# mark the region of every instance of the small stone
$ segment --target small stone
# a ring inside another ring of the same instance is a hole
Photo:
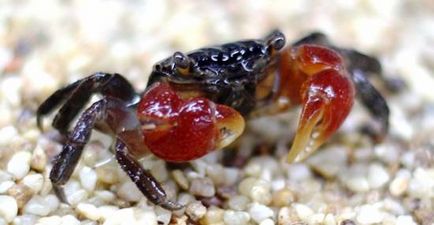
[[[69,204],[75,206],[80,202],[88,198],[88,193],[86,190],[82,189],[81,190],[81,186],[79,182],[75,180],[69,180],[65,185],[64,189],[66,198],[67,198]]]
[[[113,213],[119,210],[119,207],[110,205],[104,205],[99,207],[98,206],[99,215],[100,213],[100,218],[104,220],[104,221],[106,220],[113,215]]]
[[[407,191],[410,179],[411,174],[407,171],[404,172],[400,171],[401,172],[398,172],[396,176],[391,182],[389,186],[389,190],[392,195],[396,196],[400,196],[404,194]]]
[[[7,171],[12,174],[14,175],[15,179],[21,179],[29,172],[30,166],[31,153],[26,151],[21,151],[16,153],[15,153],[9,161],[7,165]]]
[[[253,200],[251,201],[257,202],[261,204],[268,204],[271,202],[272,198],[270,188],[271,188],[270,183],[262,179],[260,179],[252,177],[248,177],[240,182],[238,188],[241,194],[242,194],[249,197]]]
[[[352,191],[360,193],[363,193],[369,191],[369,183],[366,177],[356,176],[354,177],[347,177],[345,181],[346,186]]]
[[[297,224],[297,222],[301,224],[302,222],[299,218],[295,212],[295,211],[293,208],[285,207],[280,208],[280,209],[278,213],[277,220],[277,224],[280,225],[284,225]]]
[[[323,222],[324,224],[325,225],[336,225],[337,223],[335,218],[332,214],[328,213],[330,214],[326,214]]]
[[[19,209],[23,208],[26,203],[32,198],[33,193],[32,189],[27,186],[23,184],[17,184],[12,187],[7,191],[8,195],[9,195],[15,198],[17,202],[18,206]]]
[[[38,193],[42,188],[44,183],[44,179],[43,175],[39,174],[30,174],[26,176],[25,176],[22,181],[23,184],[32,189],[33,193]]]
[[[256,203],[252,203],[248,211],[251,217],[256,223],[260,223],[263,220],[269,218],[273,218],[274,216],[274,211],[270,208],[262,204]]]
[[[38,217],[34,215],[29,214],[25,214],[25,215],[18,216],[14,218],[13,223],[15,225],[31,225],[36,224],[37,221],[39,217]]]
[[[282,207],[291,205],[289,204],[294,201],[295,197],[294,193],[289,189],[288,188],[284,188],[282,189],[277,191],[273,193],[272,198],[272,205],[278,207]]]
[[[48,216],[50,217],[45,217],[39,218],[36,224],[37,225],[57,225],[62,223],[62,218],[59,216]]]
[[[248,204],[250,201],[251,200],[247,197],[243,195],[237,195],[230,198],[229,197],[228,204],[229,208],[233,209],[234,210],[240,210],[238,211],[244,210],[246,209]]]
[[[191,185],[189,191],[192,194],[196,196],[207,197],[211,197],[215,195],[215,188],[213,183],[211,179],[207,178],[196,178],[192,180]]]
[[[383,220],[384,216],[382,212],[379,210],[377,206],[373,205],[363,205],[360,209],[356,218],[357,222],[361,223],[362,224],[372,224],[379,223]]]
[[[250,219],[250,217],[249,213],[240,211],[227,210],[224,212],[223,219],[224,223],[230,225],[247,225]]]
[[[80,170],[79,176],[82,187],[88,191],[93,191],[95,188],[97,179],[97,175],[95,171],[89,167],[85,166]]]
[[[211,206],[207,211],[205,215],[201,220],[201,223],[204,224],[215,224],[222,223],[225,211],[223,209],[213,206]]]
[[[170,223],[172,216],[172,212],[166,209],[164,209],[161,207],[156,207],[155,210],[155,212],[157,216],[157,220],[159,225],[168,225]]]
[[[152,166],[150,169],[151,174],[160,182],[163,182],[167,180],[169,176],[167,171],[165,162],[162,160],[156,160],[158,161],[153,161]]]
[[[334,148],[330,148],[324,149],[315,154],[311,157],[308,158],[307,163],[317,172],[326,178],[330,179],[334,177],[344,168],[347,161],[347,152],[344,148],[340,147],[336,147]]]
[[[101,200],[105,202],[109,202],[114,201],[116,197],[114,193],[110,191],[104,190],[100,191],[95,191],[94,193],[96,197],[97,197]]]
[[[48,195],[43,197],[38,195],[35,195],[30,199],[24,207],[23,212],[39,216],[46,216],[51,212],[58,208],[59,204],[60,204],[58,199],[56,196],[52,195]]]
[[[153,225],[157,225],[157,219],[155,213],[151,211],[142,209],[140,208],[124,208],[119,210],[118,210],[105,220],[103,224],[106,225],[112,225],[133,224],[140,224]]]
[[[394,224],[399,225],[417,225],[417,224],[413,219],[411,216],[405,215],[400,215],[402,216],[398,216],[397,220],[396,218],[396,223]]]
[[[121,185],[117,192],[117,195],[123,199],[130,202],[136,202],[140,201],[143,197],[143,195],[137,187],[133,182],[129,180],[121,184]]]
[[[172,171],[172,175],[176,183],[184,190],[188,190],[189,186],[189,184],[188,180],[182,171],[177,169]]]
[[[310,217],[314,214],[313,210],[309,207],[305,205],[297,203],[298,204],[293,204],[293,208],[294,208],[297,214],[298,218],[299,218],[303,221],[308,221]]]
[[[217,187],[223,184],[225,180],[225,175],[223,166],[219,164],[212,164],[214,165],[209,165],[206,167],[206,171],[207,177],[209,177]]]
[[[106,164],[98,167],[97,166],[95,170],[97,174],[98,180],[104,183],[109,184],[114,184],[118,183],[120,178],[119,176],[118,169],[118,165],[112,165],[115,163],[110,163]]]
[[[37,145],[35,149],[33,151],[30,163],[31,168],[34,170],[38,172],[43,172],[45,169],[47,162],[47,157],[45,152],[43,148],[39,145]]]
[[[15,182],[11,181],[4,181],[0,183],[0,194],[3,194],[7,192],[8,190],[9,189],[15,185]]]
[[[189,218],[193,220],[194,221],[196,221],[200,219],[205,215],[207,210],[205,206],[199,201],[195,201],[187,205],[185,213],[189,216]]]
[[[434,197],[434,169],[429,169],[417,168],[414,172],[409,184],[408,192],[410,196],[421,198],[430,198]]]
[[[386,184],[389,181],[390,177],[390,176],[385,168],[379,164],[373,164],[369,167],[368,176],[368,181],[371,189],[372,188],[380,188]]]
[[[66,215],[61,218],[61,225],[80,225],[80,221],[78,219],[71,215]]]
[[[101,216],[99,212],[98,208],[91,204],[83,203],[79,203],[77,206],[77,210],[80,214],[89,219],[94,221],[98,220]]]
[[[0,195],[0,213],[1,217],[9,223],[10,222],[16,217],[18,210],[18,208],[17,201],[12,197],[4,195]]]
[[[240,170],[235,168],[229,168],[225,167],[224,170],[224,177],[225,177],[224,181],[224,185],[226,186],[230,186],[235,185],[238,181],[238,179],[240,175]]]
[[[272,219],[268,218],[264,220],[259,223],[259,225],[275,225],[275,223]]]
[[[310,217],[308,221],[309,224],[322,224],[325,218],[325,215],[322,213],[319,213],[315,214],[311,216]]]

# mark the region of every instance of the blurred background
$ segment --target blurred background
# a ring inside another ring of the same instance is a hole
[[[434,0],[341,0],[333,1],[311,0],[261,0],[249,1],[215,0],[205,1],[183,0],[128,0],[124,1],[106,0],[0,0],[0,148],[0,167],[4,168],[12,153],[23,150],[30,151],[34,146],[40,134],[35,126],[34,113],[37,106],[49,95],[61,86],[98,71],[123,74],[140,90],[144,88],[153,64],[177,51],[187,51],[206,46],[247,38],[259,38],[276,28],[283,30],[289,44],[312,31],[323,31],[337,45],[356,49],[378,57],[383,64],[388,77],[398,77],[405,81],[408,88],[398,95],[389,99],[392,110],[392,131],[406,148],[423,149],[418,162],[418,151],[414,151],[414,164],[406,167],[413,178],[426,181],[420,192],[402,192],[398,197],[409,195],[411,199],[429,198],[421,214],[413,214],[410,205],[393,215],[411,214],[411,220],[407,217],[400,222],[416,221],[421,224],[429,224],[433,221],[434,173],[432,156],[434,151],[434,71]],[[380,162],[392,170],[390,181],[394,178],[396,170],[403,165],[392,167],[392,162]],[[412,174],[423,166],[423,177],[418,179],[418,173]],[[405,199],[398,199],[399,204],[405,205]]]

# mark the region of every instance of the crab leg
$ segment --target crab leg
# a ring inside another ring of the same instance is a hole
[[[290,151],[288,155],[288,162],[301,161],[318,149],[340,126],[350,111],[354,100],[354,87],[347,75],[342,60],[338,54],[332,50],[315,45],[300,45],[302,46],[290,48],[283,53],[281,61],[282,85],[287,86],[281,89],[281,96],[286,96],[294,104],[302,104],[302,109],[296,134]]]
[[[220,149],[233,142],[243,132],[244,126],[244,119],[238,112],[230,107],[214,103],[206,98],[202,97],[189,97],[185,99],[180,96],[169,84],[157,82],[150,87],[143,97],[138,106],[137,113],[143,129],[145,145],[157,156],[167,161],[178,162],[186,162],[203,156],[213,150]]]

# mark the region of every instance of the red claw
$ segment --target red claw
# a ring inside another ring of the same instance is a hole
[[[138,107],[138,116],[143,126],[143,132],[145,144],[154,154],[163,159],[169,161],[180,162],[189,161],[204,156],[210,151],[222,148],[237,138],[242,132],[244,128],[244,120],[238,112],[229,107],[217,104],[203,97],[196,97],[185,99],[181,98],[167,83],[155,83],[144,95]]]
[[[288,162],[301,161],[318,149],[341,125],[349,113],[353,104],[355,91],[352,83],[344,71],[342,59],[332,50],[323,47],[312,45],[304,45],[289,51],[284,55],[282,65],[282,72],[286,74],[286,85],[289,85],[291,90],[299,90],[286,93],[293,103],[302,105],[302,110],[297,130],[292,147],[288,155]],[[286,59],[290,61],[292,66],[288,66]],[[294,85],[299,86],[294,89]]]

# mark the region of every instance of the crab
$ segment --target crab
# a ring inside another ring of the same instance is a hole
[[[301,106],[301,113],[293,142],[287,158],[287,162],[298,162],[312,154],[341,126],[351,109],[356,96],[380,125],[373,137],[378,141],[384,138],[388,129],[389,110],[385,100],[368,80],[365,75],[378,74],[381,78],[382,69],[378,60],[355,50],[337,47],[330,42],[323,33],[315,32],[285,47],[285,35],[277,29],[262,39],[244,40],[195,50],[188,53],[176,52],[171,56],[155,64],[149,78],[147,86],[143,93],[136,92],[131,84],[121,74],[96,73],[57,90],[42,103],[37,110],[37,124],[42,130],[42,118],[60,107],[51,125],[66,138],[61,151],[55,158],[50,174],[53,190],[60,200],[67,202],[63,187],[70,177],[94,128],[114,137],[113,152],[121,167],[150,202],[170,210],[181,209],[182,205],[168,198],[163,188],[150,172],[142,167],[138,160],[142,157],[151,153],[168,162],[187,162],[201,157],[212,151],[224,148],[234,142],[244,131],[245,119],[284,112],[295,106]],[[84,109],[93,94],[98,94],[102,97],[89,107]],[[80,115],[74,127],[69,129],[70,125],[77,115]]]

